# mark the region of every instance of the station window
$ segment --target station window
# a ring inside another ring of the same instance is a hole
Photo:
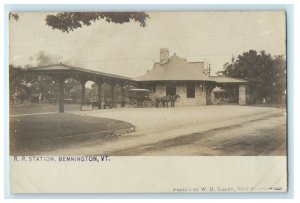
[[[187,84],[187,98],[195,98],[195,84]]]

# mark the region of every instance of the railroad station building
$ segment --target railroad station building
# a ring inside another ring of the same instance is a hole
[[[152,70],[148,70],[144,75],[134,78],[130,78],[122,76],[95,71],[63,64],[58,64],[29,68],[28,71],[38,75],[44,75],[52,77],[54,81],[58,84],[58,96],[59,112],[64,112],[64,104],[66,101],[64,83],[69,78],[73,78],[80,82],[81,86],[81,106],[85,106],[85,85],[87,81],[91,81],[95,82],[98,101],[96,102],[99,109],[103,108],[103,104],[109,100],[112,107],[125,106],[117,102],[128,100],[126,91],[129,86],[133,86],[150,90],[152,95],[159,97],[170,95],[179,95],[180,97],[176,102],[176,106],[184,106],[205,105],[229,103],[234,103],[242,105],[246,104],[247,85],[248,81],[234,78],[215,76],[210,76],[210,67],[206,60],[198,62],[188,62],[187,59],[179,57],[175,53],[169,57],[169,50],[163,47],[160,51],[160,61],[153,64]],[[110,85],[110,96],[106,97],[103,93],[103,85]],[[119,100],[116,96],[116,91],[121,91]]]
[[[239,79],[219,76],[210,76],[210,68],[208,63],[206,60],[198,62],[188,62],[187,59],[179,57],[175,53],[171,56],[169,56],[169,50],[163,47],[160,51],[160,61],[155,63],[152,70],[148,70],[147,73],[134,79],[138,83],[139,87],[148,89],[152,91],[155,96],[177,95],[181,97],[176,101],[176,106],[205,105],[228,103],[237,103],[241,105],[246,105],[246,89],[247,81]]]

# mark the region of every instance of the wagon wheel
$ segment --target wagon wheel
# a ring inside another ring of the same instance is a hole
[[[130,103],[133,107],[137,107],[137,101],[132,99],[131,101],[130,99]]]
[[[144,101],[143,103],[143,107],[147,107],[145,108],[150,107],[151,107],[151,103],[148,101]]]

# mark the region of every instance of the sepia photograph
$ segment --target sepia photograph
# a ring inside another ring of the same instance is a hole
[[[10,155],[94,155],[103,154],[131,156],[148,155],[231,156],[286,155],[286,80],[285,17],[284,12],[169,12],[79,13],[10,13],[10,65],[9,70],[10,82]]]
[[[256,157],[262,157],[258,160],[276,157],[283,161],[271,163],[280,168],[281,173],[272,180],[272,185],[259,188],[259,183],[253,185],[253,188],[219,187],[207,189],[203,192],[229,192],[270,191],[281,192],[286,191],[287,179],[287,96],[286,15],[285,11],[228,11],[116,12],[9,12],[9,27],[9,150],[11,169],[22,164],[45,162],[95,162],[112,161],[114,157],[131,157],[145,160],[150,158],[154,160],[166,158],[180,160],[192,158],[232,159],[239,157],[242,161],[251,158],[255,164]],[[153,187],[155,191],[189,192],[188,189],[173,185],[172,189],[158,188]],[[18,170],[14,170],[10,178],[16,182],[23,166]],[[124,187],[107,191],[128,192]],[[15,183],[16,192],[22,191],[20,184]],[[255,165],[254,174],[264,165]],[[106,191],[108,190],[96,189],[88,192]],[[200,192],[199,187],[191,192]],[[79,189],[71,192],[86,192]]]

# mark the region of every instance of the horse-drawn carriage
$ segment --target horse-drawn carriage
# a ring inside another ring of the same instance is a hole
[[[129,103],[134,107],[151,107],[155,105],[155,101],[153,97],[149,94],[151,94],[151,91],[147,89],[130,89],[129,92]]]
[[[171,107],[175,107],[175,102],[179,97],[180,99],[179,95],[175,94],[177,95],[158,96],[153,95],[151,91],[147,89],[130,89],[129,92],[129,103],[134,107],[154,107],[158,108],[160,105],[161,103],[162,107],[168,107],[168,103],[172,104],[171,105]]]

